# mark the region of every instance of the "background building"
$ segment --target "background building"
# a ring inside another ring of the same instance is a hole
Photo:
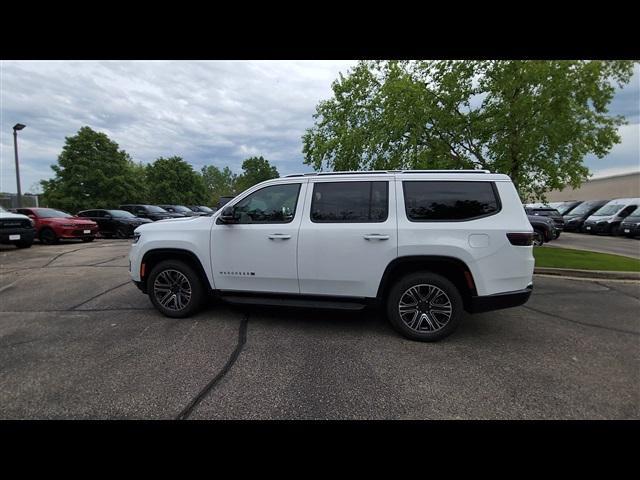
[[[570,200],[595,200],[600,199],[605,200],[619,198],[640,197],[640,172],[592,179],[584,183],[579,189],[566,188],[562,191],[556,190],[547,193],[547,198],[549,202]]]

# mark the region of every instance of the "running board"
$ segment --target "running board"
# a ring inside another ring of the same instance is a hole
[[[283,297],[281,298],[269,296],[261,296],[253,295],[249,296],[239,295],[219,294],[219,298],[226,302],[236,304],[246,304],[272,306],[289,307],[314,308],[334,309],[347,310],[360,310],[364,309],[366,305],[362,303],[351,301],[336,300],[334,297],[329,300],[299,298]]]

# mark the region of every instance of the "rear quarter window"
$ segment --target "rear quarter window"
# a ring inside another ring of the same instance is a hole
[[[501,208],[498,192],[493,182],[431,181],[403,181],[403,191],[407,218],[411,221],[418,222],[467,221],[493,215],[499,212]]]

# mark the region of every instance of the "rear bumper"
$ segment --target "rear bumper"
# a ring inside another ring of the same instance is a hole
[[[483,296],[475,296],[471,298],[467,310],[470,313],[478,313],[513,307],[520,306],[527,302],[532,292],[533,285],[529,285],[526,289],[515,291],[496,294]]]

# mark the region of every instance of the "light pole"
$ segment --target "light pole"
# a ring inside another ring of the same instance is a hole
[[[19,170],[18,148],[17,145],[17,131],[22,130],[26,126],[23,124],[17,123],[13,128],[14,143],[15,165],[16,170],[17,192],[17,207],[19,208],[22,206],[21,189]]]

